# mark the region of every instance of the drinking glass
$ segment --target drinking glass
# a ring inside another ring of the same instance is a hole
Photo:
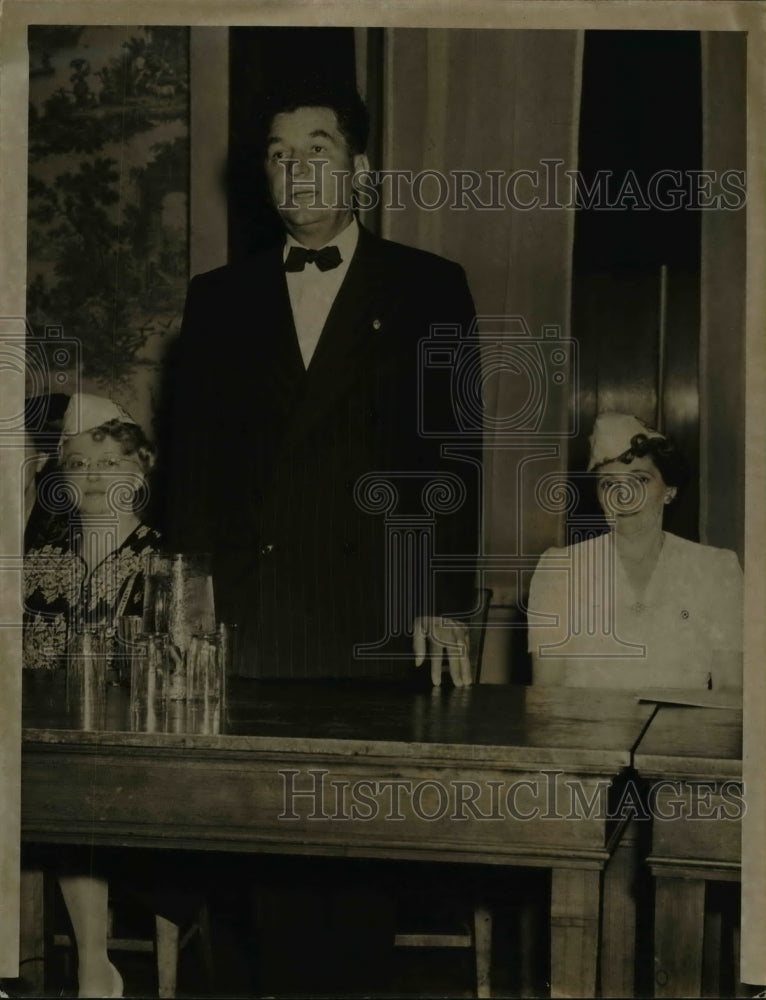
[[[170,556],[163,553],[150,553],[146,564],[143,617],[143,632],[147,634],[166,633],[168,629],[168,608],[171,574],[171,565]]]
[[[167,635],[167,643],[168,697],[170,701],[183,703],[187,697],[188,691],[188,651],[180,650]]]
[[[144,611],[144,628],[145,632],[168,632],[171,642],[183,653],[187,652],[193,632],[212,632],[215,627],[215,614],[211,568],[211,558],[209,554],[165,553],[151,553],[147,570]]]
[[[130,648],[130,708],[131,730],[143,732],[164,732],[167,724],[168,686],[168,636],[155,633],[135,636]]]
[[[118,681],[121,685],[129,686],[131,679],[131,650],[136,640],[143,632],[143,621],[141,616],[120,616],[117,621],[117,654],[116,658]]]
[[[188,667],[187,732],[212,735],[220,733],[220,723],[223,686],[223,663],[221,643],[219,633],[195,633],[191,638],[187,660]]]
[[[106,710],[106,680],[108,653],[111,645],[109,631],[104,627],[90,628],[77,628],[70,635],[67,650],[66,675],[66,707],[75,728],[86,730],[104,729]]]
[[[232,623],[226,623],[220,622],[218,626],[219,653],[221,661],[221,698],[224,714],[228,722],[228,701],[230,685],[230,679],[238,674],[239,670],[240,650],[240,638],[238,626]]]

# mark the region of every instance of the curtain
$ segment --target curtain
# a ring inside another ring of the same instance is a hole
[[[562,498],[541,487],[566,470],[573,356],[568,344],[564,355],[557,349],[569,336],[574,211],[552,208],[554,195],[544,178],[553,173],[576,168],[582,46],[581,31],[395,29],[384,32],[382,169],[411,171],[421,182],[399,185],[401,210],[386,206],[384,182],[381,235],[455,260],[464,266],[480,318],[484,361],[483,392],[485,403],[483,585],[494,589],[493,605],[515,607],[527,588],[537,554],[562,539]],[[475,171],[481,180],[473,201],[457,192],[471,183],[460,172]],[[488,673],[497,681],[508,675],[489,666]],[[508,177],[518,172],[515,186],[508,190]],[[530,353],[523,347],[527,336],[534,345]],[[443,183],[435,172],[446,176],[448,200]],[[537,207],[520,208],[538,197]]]
[[[225,174],[229,135],[229,28],[207,26],[190,28],[190,193],[189,216],[190,227],[189,264],[190,276],[221,266],[227,262],[228,229]]]
[[[715,209],[702,212],[700,374],[700,488],[700,541],[737,550],[741,561],[744,555],[745,409],[745,210]],[[702,33],[703,170],[716,171],[719,176],[726,171],[746,169],[746,35],[741,32]]]

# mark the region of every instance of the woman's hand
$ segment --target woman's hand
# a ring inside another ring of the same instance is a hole
[[[415,618],[413,629],[413,650],[415,654],[416,666],[420,666],[428,655],[431,665],[431,677],[433,685],[437,687],[441,685],[443,656],[447,655],[451,679],[456,687],[470,686],[473,681],[471,667],[468,654],[468,633],[466,627],[460,623],[439,616]]]

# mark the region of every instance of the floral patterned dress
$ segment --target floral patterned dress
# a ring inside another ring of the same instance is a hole
[[[120,615],[141,615],[143,610],[145,568],[149,555],[160,549],[160,534],[154,529],[141,523],[125,540],[122,545],[103,559],[88,578],[86,563],[77,551],[77,538],[74,544],[47,545],[31,549],[24,559],[24,622],[23,665],[25,669],[54,669],[61,665],[66,651],[68,631],[74,624],[115,626]]]

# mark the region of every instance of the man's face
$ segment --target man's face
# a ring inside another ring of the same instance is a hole
[[[309,245],[330,239],[347,225],[351,217],[351,177],[355,171],[368,169],[367,158],[362,154],[352,155],[339,128],[335,111],[325,107],[301,107],[294,111],[281,113],[273,119],[267,144],[266,171],[272,198],[289,232],[297,239]]]

